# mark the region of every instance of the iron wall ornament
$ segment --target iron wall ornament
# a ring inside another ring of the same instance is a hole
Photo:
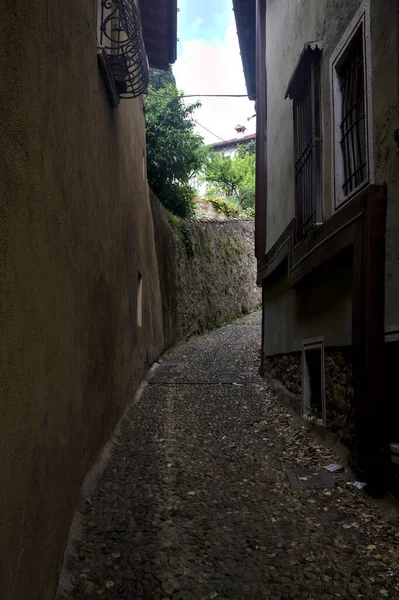
[[[125,99],[134,98],[144,94],[147,89],[149,80],[149,67],[143,39],[140,15],[134,0],[101,0],[100,44],[105,49],[114,78],[119,97]]]

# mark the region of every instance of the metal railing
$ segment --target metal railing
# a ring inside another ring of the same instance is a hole
[[[105,49],[115,81],[115,85],[120,98],[134,98],[140,96],[147,90],[149,79],[149,67],[143,39],[140,15],[134,0],[101,0],[100,46]]]

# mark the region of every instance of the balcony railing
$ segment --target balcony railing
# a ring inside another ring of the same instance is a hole
[[[101,0],[100,46],[105,49],[115,82],[115,86],[120,98],[135,98],[146,92],[149,80],[149,68],[143,38],[139,11],[134,0]]]

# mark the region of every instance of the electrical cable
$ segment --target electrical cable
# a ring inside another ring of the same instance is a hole
[[[170,96],[168,97],[181,99],[184,98],[208,97],[211,98],[248,98],[247,94],[180,94],[177,96]],[[152,93],[157,94],[157,92],[165,88],[160,88],[157,90],[153,90]]]
[[[236,97],[240,98],[244,97],[247,98],[247,95],[233,95],[223,94],[219,95],[205,94],[191,94],[189,95],[180,95],[175,98],[179,98],[178,99],[194,97]],[[226,142],[226,140],[222,138],[204,126],[196,120],[194,118],[194,122],[199,126],[216,138],[223,142]],[[176,96],[170,96],[170,98],[174,98]],[[158,90],[153,92],[154,93],[156,94]]]
[[[236,94],[183,94],[185,95],[181,95],[177,96],[180,98],[201,97],[223,98],[248,98],[247,94],[242,95]]]
[[[223,142],[226,142],[226,140],[225,140],[219,136],[215,134],[204,126],[194,119],[194,122],[205,130],[209,133]]]

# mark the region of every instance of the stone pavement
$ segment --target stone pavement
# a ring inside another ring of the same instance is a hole
[[[345,484],[354,477],[348,470],[334,475],[334,488],[291,489],[286,470],[301,467],[318,469],[339,459],[305,428],[301,420],[276,401],[266,383],[257,375],[260,340],[260,314],[254,314],[206,335],[194,338],[168,352],[130,416],[131,420],[114,447],[110,461],[95,493],[87,499],[82,542],[69,572],[75,589],[62,595],[64,599],[192,600],[213,599],[256,600],[311,599],[315,600],[399,598],[399,530],[395,506],[378,504],[365,493]]]

